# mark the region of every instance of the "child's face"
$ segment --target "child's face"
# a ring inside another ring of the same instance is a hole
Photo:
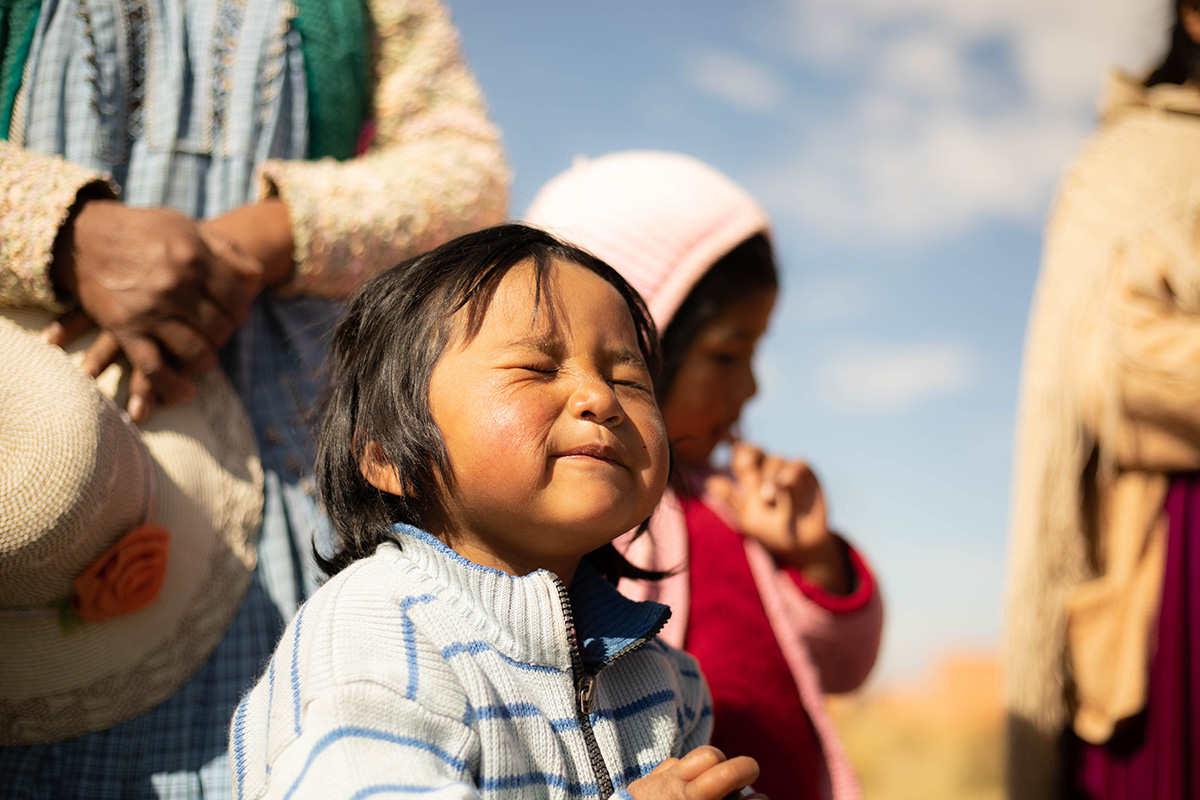
[[[615,288],[590,271],[571,263],[555,262],[547,277],[554,304],[552,314],[543,295],[540,309],[536,307],[533,265],[517,265],[500,282],[476,338],[464,343],[461,325],[430,376],[429,409],[444,438],[455,482],[427,526],[466,558],[519,575],[544,567],[568,582],[581,557],[648,518],[664,490],[668,471],[667,438],[629,310]]]
[[[756,393],[756,384],[752,363],[757,343],[766,330],[776,296],[775,289],[763,289],[729,305],[699,331],[691,343],[663,401],[662,409],[669,437],[680,460],[686,465],[700,467],[708,464],[712,452],[718,443],[731,437],[731,430],[739,418],[743,404]]]

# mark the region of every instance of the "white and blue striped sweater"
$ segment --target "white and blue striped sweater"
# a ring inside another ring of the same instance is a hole
[[[711,701],[693,658],[652,638],[670,613],[662,604],[626,600],[589,565],[581,564],[569,593],[552,574],[540,571],[520,578],[467,561],[424,532],[404,527],[403,550],[389,544],[335,576],[306,603],[285,631],[265,674],[238,707],[231,727],[230,746],[235,800],[265,797],[329,800],[419,796],[433,798],[605,798],[650,771],[663,760],[706,743],[711,727]]]

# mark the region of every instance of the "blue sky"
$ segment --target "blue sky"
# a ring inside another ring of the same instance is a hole
[[[1138,71],[1156,54],[1165,29],[1165,12],[1122,0],[712,0],[588,3],[448,0],[467,53],[503,133],[515,172],[511,211],[519,216],[542,184],[577,157],[633,148],[678,150],[711,162],[757,195],[773,217],[785,289],[759,357],[760,392],[743,419],[745,434],[768,449],[811,461],[823,481],[834,524],[861,547],[880,576],[889,615],[876,680],[908,678],[948,648],[997,647],[1006,547],[1011,439],[1024,327],[1037,268],[1041,229],[1058,174],[1091,126],[1105,71],[1111,64]]]

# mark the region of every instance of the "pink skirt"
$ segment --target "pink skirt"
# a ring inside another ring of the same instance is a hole
[[[1200,475],[1190,474],[1173,478],[1165,505],[1169,526],[1165,576],[1155,649],[1150,668],[1147,704],[1145,711],[1122,725],[1112,739],[1104,745],[1091,745],[1068,733],[1063,740],[1064,786],[1060,796],[1073,800],[1176,800],[1200,797],[1200,573]]]

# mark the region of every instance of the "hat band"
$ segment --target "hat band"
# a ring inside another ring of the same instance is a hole
[[[51,611],[57,613],[63,633],[67,635],[84,624],[101,622],[143,609],[153,603],[159,596],[165,575],[170,542],[170,532],[160,526],[143,523],[125,535],[87,566],[73,582],[74,590],[70,596],[58,599],[39,608],[0,609],[0,615],[11,618],[34,616]]]

